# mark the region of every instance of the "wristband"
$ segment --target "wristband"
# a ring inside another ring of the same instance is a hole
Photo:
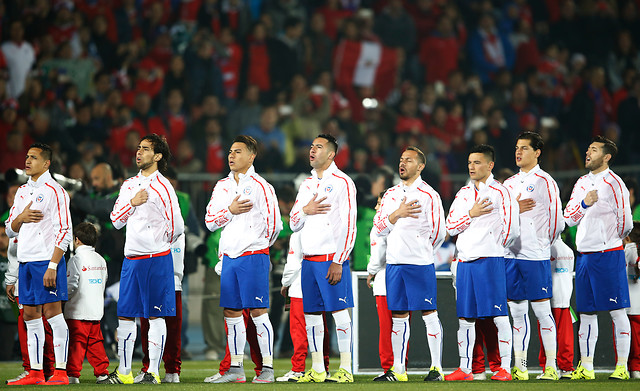
[[[589,208],[590,206],[591,205],[586,205],[584,201],[585,200],[581,201],[581,206],[585,209]]]
[[[50,261],[48,265],[48,269],[55,270],[57,270],[58,264]]]

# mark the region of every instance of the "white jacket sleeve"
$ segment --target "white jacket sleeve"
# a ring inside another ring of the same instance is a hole
[[[436,193],[432,198],[431,206],[430,211],[426,211],[424,212],[430,214],[429,218],[434,217],[432,222],[433,226],[432,234],[430,238],[434,253],[440,248],[444,241],[446,237],[446,231],[445,224],[444,211],[441,200],[440,196]]]
[[[135,212],[135,207],[131,203],[131,194],[128,192],[123,184],[120,191],[118,198],[116,200],[113,210],[110,215],[110,218],[113,224],[116,229],[121,229],[126,225],[129,218]]]
[[[502,246],[506,248],[512,245],[515,240],[520,236],[520,229],[519,206],[516,200],[506,188],[502,191],[498,191],[501,199],[501,207],[498,208],[503,223],[502,240]]]
[[[277,198],[273,186],[269,185],[265,190],[266,208],[262,209],[263,218],[265,218],[267,230],[267,236],[269,239],[269,246],[273,245],[283,227],[281,215]]]
[[[55,234],[55,239],[54,246],[66,252],[72,240],[72,234],[70,210],[69,208],[70,200],[68,193],[60,187],[58,191],[54,189],[55,199],[56,197],[55,204],[51,204],[51,210],[54,214],[54,217],[52,218],[53,230]]]
[[[224,184],[219,181],[214,188],[209,202],[206,209],[205,222],[206,227],[212,232],[224,227],[230,222],[234,215],[229,211],[229,203],[227,197],[225,197],[226,192],[223,189]]]
[[[386,237],[378,237],[375,226],[370,234],[370,256],[369,261],[367,266],[367,270],[368,274],[372,275],[376,275],[381,270],[385,268],[386,264],[386,247],[383,243],[386,241]]]
[[[580,180],[578,180],[573,189],[570,199],[565,208],[563,216],[567,225],[571,227],[577,225],[585,215],[586,209],[582,206],[583,202],[585,190],[580,183]]]
[[[561,198],[560,197],[560,192],[557,184],[554,180],[549,183],[549,192],[551,199],[549,209],[550,213],[549,224],[549,239],[551,244],[560,237],[561,233],[564,231],[565,223],[563,215]]]
[[[395,225],[390,222],[389,217],[394,211],[389,211],[385,204],[385,201],[389,192],[386,192],[383,196],[381,200],[380,208],[375,214],[373,223],[375,232],[377,236],[384,237],[388,235]]]
[[[465,231],[470,226],[472,219],[467,208],[464,207],[464,200],[463,187],[457,194],[451,206],[450,211],[446,220],[446,227],[447,231],[451,236],[455,236]]]
[[[608,182],[613,191],[614,195],[616,218],[617,223],[616,228],[619,238],[623,239],[628,236],[633,228],[633,221],[629,199],[630,195],[628,189],[620,181],[616,180],[611,183],[605,179],[605,182]]]
[[[301,271],[302,261],[303,256],[299,232],[295,232],[290,236],[289,245],[289,250],[281,281],[282,282],[282,286],[287,287],[291,286],[295,280],[299,275]]]
[[[351,181],[347,181],[341,198],[340,213],[340,219],[343,223],[343,230],[344,234],[338,237],[336,256],[333,261],[334,262],[340,264],[347,260],[353,248],[355,242],[356,230],[357,207],[356,200],[356,189],[354,183]]]
[[[69,261],[67,267],[67,284],[68,296],[70,300],[77,292],[79,285],[80,274],[80,270],[77,264],[78,260],[78,256],[73,256]]]

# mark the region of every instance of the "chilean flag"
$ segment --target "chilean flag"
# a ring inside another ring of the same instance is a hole
[[[376,97],[384,100],[394,87],[395,83],[398,57],[396,49],[384,46],[380,43],[369,41],[356,41],[343,39],[336,48],[334,56],[334,67],[335,83],[338,90],[347,91],[353,88],[364,87],[374,87]]]

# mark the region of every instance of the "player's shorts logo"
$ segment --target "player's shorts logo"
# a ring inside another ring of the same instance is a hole
[[[252,191],[251,187],[248,186],[244,188],[243,193],[246,195],[250,195]]]
[[[43,202],[44,201],[44,197],[43,194],[39,194],[36,199],[36,202],[39,203]]]
[[[527,186],[526,191],[529,192],[533,192],[535,190],[535,186],[531,184],[532,185]]]
[[[326,186],[324,190],[326,193],[330,193],[333,189],[333,186],[331,185],[327,185],[329,186]]]

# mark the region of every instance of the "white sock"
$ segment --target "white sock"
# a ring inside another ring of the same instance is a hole
[[[442,368],[441,359],[442,355],[443,335],[442,325],[439,319],[437,311],[426,315],[422,316],[425,325],[431,358],[431,366],[433,367]]]
[[[611,311],[610,312],[611,317],[614,324],[614,331],[615,345],[617,356],[617,364],[626,367],[630,350],[631,338],[630,336],[631,332],[631,328],[627,313],[624,308]]]
[[[31,368],[35,370],[43,370],[43,358],[45,335],[44,325],[41,317],[36,319],[25,321],[27,332],[27,338],[28,352]]]
[[[579,335],[579,342],[581,357],[581,361],[584,368],[590,371],[593,370],[593,362],[595,347],[598,337],[598,332],[599,332],[596,314],[580,314],[580,323],[578,337]]]
[[[69,339],[69,331],[66,322],[62,313],[48,319],[47,320],[52,329],[54,350],[54,354],[56,362],[55,367],[57,369],[66,369],[68,349]]]
[[[263,360],[263,366],[273,368],[273,347],[274,339],[273,328],[268,315],[266,313],[257,317],[251,317],[256,327],[258,342]]]
[[[120,360],[118,371],[121,374],[126,375],[131,372],[133,354],[137,331],[135,321],[119,319],[119,325],[116,331],[117,337],[117,343],[118,353]]]
[[[527,353],[530,340],[530,321],[528,313],[528,300],[522,300],[520,301],[509,301],[508,304],[513,322],[512,331],[513,329],[513,346],[515,362],[514,365],[523,371],[527,371]]]
[[[393,368],[396,373],[405,373],[405,360],[407,352],[408,341],[410,336],[410,329],[409,318],[408,316],[404,318],[399,318],[393,317],[392,319],[391,342],[394,359]]]
[[[167,337],[167,332],[166,323],[164,318],[149,319],[148,343],[149,359],[149,372],[159,375],[160,369],[160,363],[161,363]]]
[[[243,361],[244,351],[246,343],[246,328],[243,316],[237,317],[225,317],[225,321],[227,326],[227,342],[230,353],[231,360],[230,365],[233,366],[243,366]]]
[[[473,350],[475,343],[476,336],[475,327],[475,320],[459,319],[459,329],[457,333],[458,339],[458,345],[460,360],[460,369],[464,372],[468,374],[472,371]]]
[[[323,351],[324,329],[324,324],[322,315],[305,314],[305,319],[306,327],[309,349],[311,353],[312,361],[312,369],[319,373],[325,372],[324,364]]]
[[[551,309],[550,300],[546,300],[544,301],[531,303],[532,308],[540,324],[540,335],[544,349],[546,358],[546,367],[550,367],[557,370],[556,362],[557,350],[557,333],[556,324]]]
[[[347,309],[332,313],[336,329],[337,341],[340,354],[340,367],[351,373],[351,361],[352,339],[352,331],[351,318]]]
[[[511,365],[512,335],[512,331],[508,316],[499,316],[494,318],[494,322],[497,328],[498,334],[499,352],[501,359],[501,367],[510,373]]]

